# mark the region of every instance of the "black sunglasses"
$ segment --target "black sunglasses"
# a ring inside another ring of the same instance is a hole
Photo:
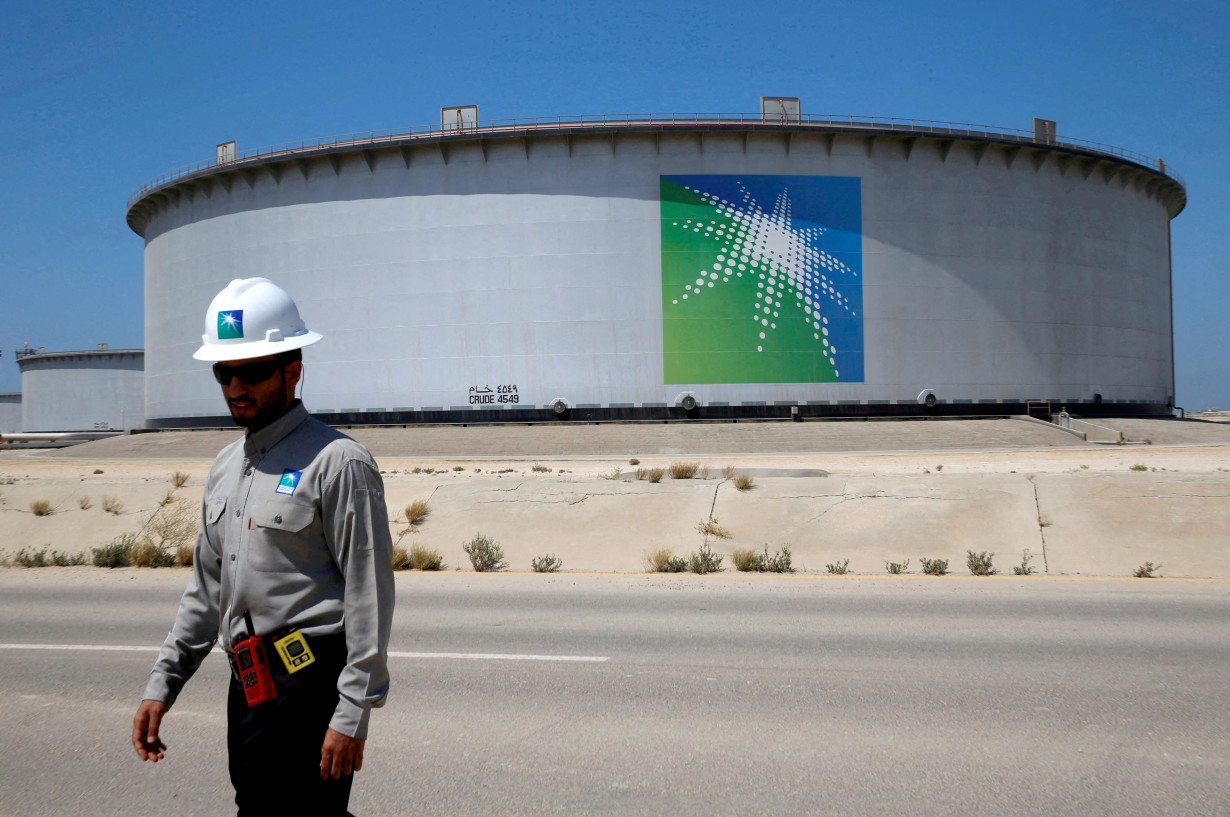
[[[221,363],[215,363],[212,368],[215,379],[221,386],[228,386],[233,378],[238,378],[240,382],[246,385],[255,385],[266,381],[277,371],[281,369],[285,364],[276,360],[265,361],[250,363],[235,367],[225,366]]]

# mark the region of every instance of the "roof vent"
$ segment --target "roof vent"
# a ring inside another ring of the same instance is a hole
[[[762,122],[776,124],[799,124],[801,117],[800,101],[798,97],[761,97],[760,102]]]
[[[1042,119],[1034,117],[1033,120],[1033,127],[1034,141],[1046,144],[1057,144],[1057,126],[1055,121]]]
[[[459,132],[476,129],[478,122],[478,105],[466,105],[464,106],[454,106],[441,108],[441,130],[447,132]]]

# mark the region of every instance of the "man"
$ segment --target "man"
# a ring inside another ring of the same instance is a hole
[[[234,280],[211,302],[197,359],[215,361],[213,370],[234,422],[246,429],[245,437],[221,450],[205,486],[201,527],[195,547],[193,573],[134,720],[132,742],[141,760],[160,761],[166,748],[160,737],[161,721],[186,682],[218,640],[227,653],[233,669],[228,705],[229,767],[240,815],[285,813],[306,808],[311,814],[345,814],[354,772],[361,769],[371,707],[382,706],[388,690],[387,647],[394,600],[390,537],[381,476],[369,452],[353,440],[312,418],[294,393],[302,375],[301,348],[322,339],[303,324],[292,298],[266,278]],[[259,652],[249,639],[258,635],[270,673],[259,673]],[[260,700],[268,687],[272,698]]]

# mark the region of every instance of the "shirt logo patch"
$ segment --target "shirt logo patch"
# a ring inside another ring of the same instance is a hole
[[[276,489],[277,493],[289,495],[293,495],[301,477],[302,472],[286,469],[283,474],[279,484]]]
[[[243,310],[231,310],[229,311],[219,311],[217,316],[218,322],[218,340],[233,339],[240,339],[244,338],[243,327]]]

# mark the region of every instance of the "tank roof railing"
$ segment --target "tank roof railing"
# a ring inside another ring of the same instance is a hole
[[[1057,138],[1053,141],[1037,140],[1033,132],[1020,129],[923,119],[893,117],[816,115],[800,114],[782,118],[755,113],[669,113],[665,114],[605,114],[482,120],[470,127],[417,126],[358,132],[264,146],[236,153],[234,160],[223,162],[212,159],[182,166],[150,179],[128,197],[128,207],[147,194],[195,173],[238,165],[263,158],[287,156],[321,149],[372,146],[421,138],[448,136],[475,136],[525,131],[548,131],[591,127],[595,128],[715,125],[780,125],[790,127],[810,127],[938,136],[973,137],[1049,147],[1064,147],[1132,162],[1169,177],[1185,188],[1184,179],[1161,159],[1100,142],[1069,138]]]

